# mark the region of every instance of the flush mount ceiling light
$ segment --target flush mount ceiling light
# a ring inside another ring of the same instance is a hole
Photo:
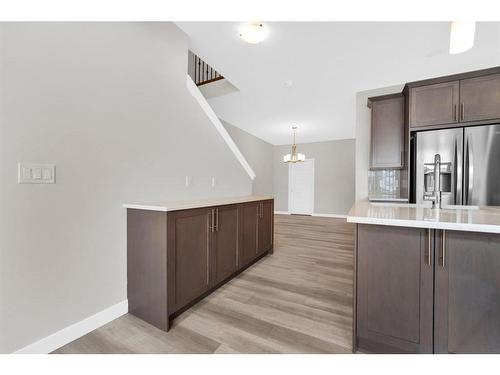
[[[301,162],[305,161],[305,154],[299,153],[297,153],[296,138],[296,131],[297,127],[293,125],[292,129],[293,133],[293,143],[291,149],[291,153],[287,154],[283,157],[283,161],[286,163],[294,163]]]
[[[254,22],[250,23],[247,23],[240,26],[239,31],[240,38],[248,43],[253,44],[257,44],[267,38],[268,34],[268,30],[266,26],[262,23],[258,22]]]
[[[449,50],[450,54],[456,54],[464,52],[468,50],[473,47],[474,43],[475,27],[475,22],[452,22],[450,32],[450,48]]]

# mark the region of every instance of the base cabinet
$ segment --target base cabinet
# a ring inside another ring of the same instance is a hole
[[[478,233],[451,231],[441,231],[437,240],[436,253],[438,257],[436,264],[435,321],[435,353],[500,353],[500,235],[496,234]]]
[[[212,262],[212,280],[211,285],[215,285],[223,281],[237,271],[238,265],[238,208],[236,205],[219,207],[215,209],[215,226],[213,234],[213,242],[212,247],[213,251]]]
[[[198,208],[167,212],[160,212],[137,209],[127,209],[127,284],[129,311],[140,318],[161,329],[168,330],[170,321],[261,257],[273,250],[273,219],[273,200],[233,204],[204,208]]]
[[[257,256],[259,211],[260,203],[258,202],[250,202],[242,205],[240,209],[240,235],[239,267],[243,267],[250,263]]]
[[[271,200],[260,202],[260,213],[258,221],[258,233],[257,250],[257,254],[262,254],[272,249],[273,243],[273,232],[274,202]]]
[[[433,278],[432,259],[429,265],[428,234],[424,229],[367,225],[358,225],[357,242],[358,277],[357,282],[357,335],[358,347],[374,352],[395,353],[432,353],[432,313]]]
[[[356,275],[356,345],[362,351],[385,353],[500,353],[500,271],[500,234],[495,234],[369,225],[357,225]]]
[[[210,270],[209,263],[211,255],[211,235],[210,231],[211,219],[211,214],[209,210],[203,208],[179,211],[167,215],[167,236],[169,243],[167,254],[168,260],[168,283],[169,311],[175,312],[208,290],[210,281]]]

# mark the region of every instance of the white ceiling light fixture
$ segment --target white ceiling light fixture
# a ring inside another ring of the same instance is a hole
[[[247,23],[240,26],[239,31],[239,37],[248,43],[253,44],[257,44],[261,42],[267,38],[269,31],[267,27],[263,23],[259,22],[253,22],[251,23]]]
[[[301,162],[305,161],[305,154],[299,153],[297,153],[296,138],[296,131],[297,127],[293,125],[292,129],[293,133],[293,143],[291,149],[291,153],[287,154],[283,157],[283,161],[286,163],[294,163]]]
[[[472,48],[474,44],[475,30],[475,22],[458,22],[456,21],[451,23],[450,34],[450,48],[449,50],[450,54],[458,54],[466,51]]]

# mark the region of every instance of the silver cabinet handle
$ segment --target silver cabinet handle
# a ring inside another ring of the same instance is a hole
[[[210,256],[210,242],[211,237],[209,233],[207,233],[206,254],[207,261],[206,262],[206,283],[207,287],[209,285],[209,281],[210,263],[209,264]],[[214,231],[213,224],[213,219],[214,211],[212,208],[211,213],[207,214],[209,215],[208,221],[209,220],[209,229],[212,233]]]
[[[465,104],[463,103],[461,103],[461,121],[464,121],[465,113]]]
[[[431,238],[431,229],[428,229],[428,240],[426,256],[426,263],[427,265],[431,265],[431,253],[432,249]]]
[[[217,207],[216,212],[216,222],[215,226],[217,233],[219,230],[219,212]]]
[[[444,269],[446,266],[446,230],[444,230],[442,231],[441,246],[441,265]]]
[[[211,211],[211,232],[213,233],[215,230],[214,219],[215,211],[213,208]]]
[[[457,104],[454,104],[454,117],[453,119],[456,123],[458,120],[458,109]]]

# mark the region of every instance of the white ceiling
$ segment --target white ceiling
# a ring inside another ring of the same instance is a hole
[[[178,26],[190,36],[190,48],[218,70],[238,88],[239,92],[210,99],[210,104],[220,118],[275,145],[291,143],[291,124],[298,124],[298,143],[351,138],[355,138],[355,100],[356,92],[400,84],[411,81],[500,65],[500,23],[477,23],[474,49],[458,55],[448,54],[450,24],[446,22],[395,23],[391,22],[272,22],[266,23],[270,31],[268,39],[257,45],[250,45],[239,39],[238,30],[239,22],[179,22]],[[287,80],[294,82],[290,88],[284,84]]]

